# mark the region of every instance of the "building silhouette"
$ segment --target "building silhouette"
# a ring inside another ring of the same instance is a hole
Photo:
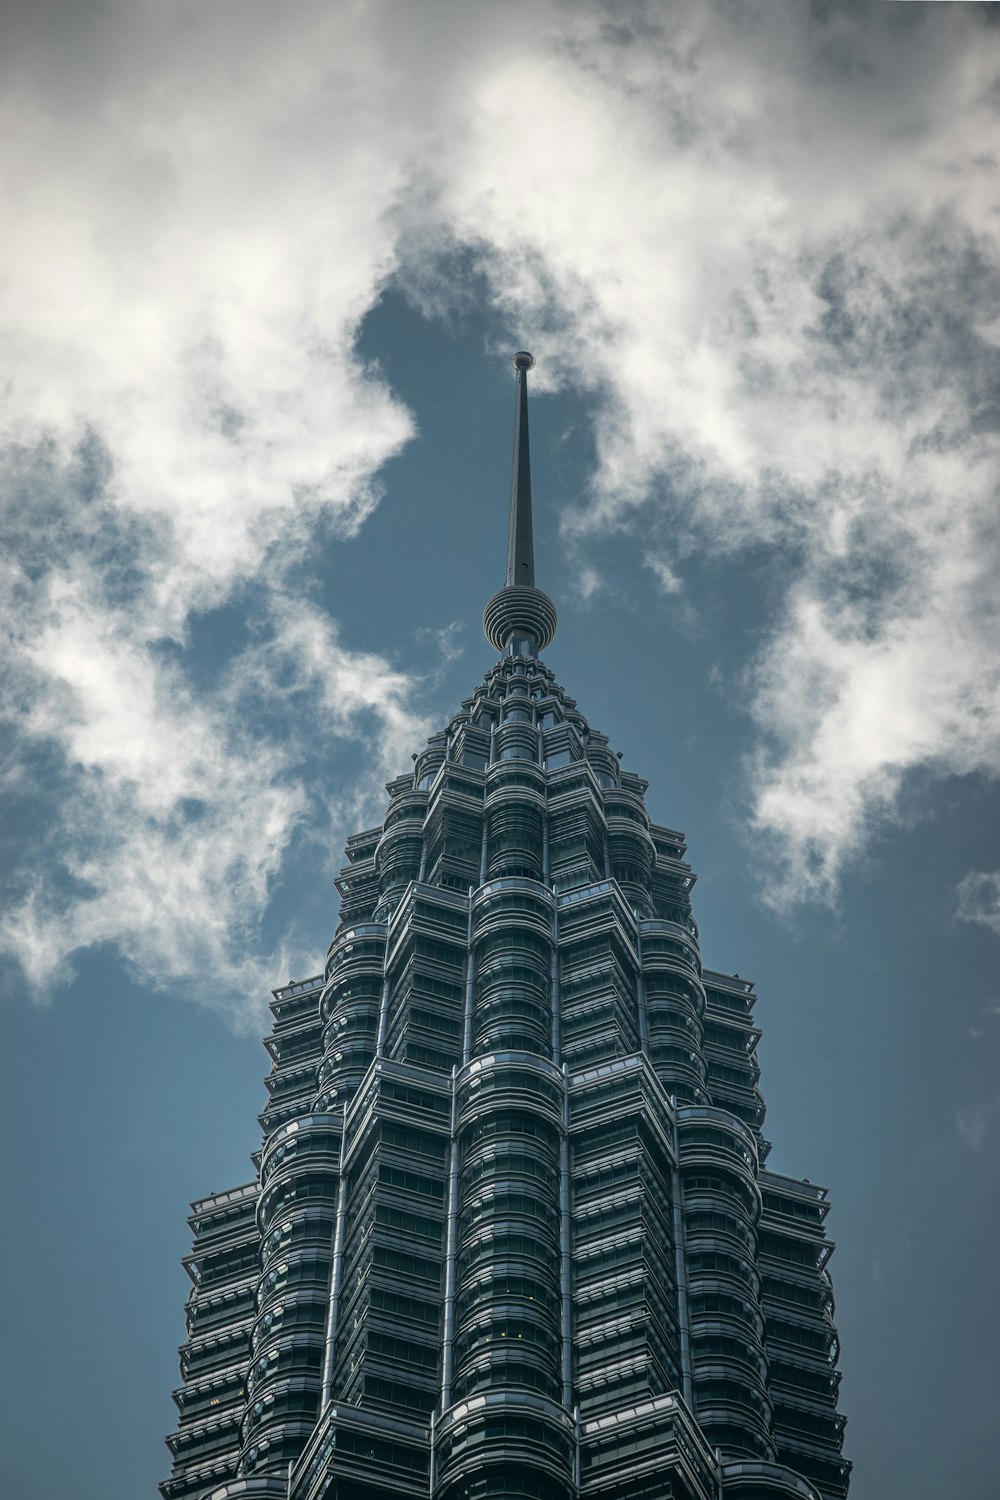
[[[191,1281],[171,1477],[160,1486],[165,1500],[590,1500],[838,1500],[847,1493],[850,1466],[843,1458],[825,1189],[767,1170],[752,982],[702,968],[683,834],[649,821],[643,778],[628,771],[539,659],[556,632],[556,608],[534,584],[525,353],[517,353],[513,474],[506,584],[487,604],[483,627],[501,658],[405,775],[390,783],[384,823],[351,837],[339,881],[340,920],[321,975],[274,991],[270,1073],[256,1180],[193,1204]]]

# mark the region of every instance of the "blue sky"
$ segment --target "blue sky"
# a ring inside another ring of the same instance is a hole
[[[514,347],[530,347],[537,573],[561,614],[547,662],[631,768],[649,778],[652,815],[689,833],[705,961],[757,979],[772,1166],[828,1183],[856,1500],[991,1500],[995,1492],[997,1149],[1000,1138],[1000,707],[997,462],[1000,379],[1000,36],[994,6],[263,4],[218,5],[11,4],[0,19],[0,318],[5,900],[0,921],[9,1177],[3,1483],[26,1500],[147,1494],[165,1471],[183,1298],[187,1200],[247,1178],[266,1060],[259,1043],[270,986],[317,972],[337,916],[331,882],[345,836],[379,818],[383,787],[491,665],[480,611],[503,577]]]

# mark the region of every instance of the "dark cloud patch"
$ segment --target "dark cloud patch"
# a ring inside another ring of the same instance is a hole
[[[163,545],[165,528],[161,519],[139,516],[115,503],[113,458],[99,432],[89,427],[66,456],[51,437],[30,446],[13,445],[0,453],[0,536],[9,558],[16,559],[17,571],[10,576],[10,585],[19,603],[17,628],[32,631],[45,613],[46,582],[58,575],[73,579],[109,609],[124,608],[139,601],[148,582],[149,561]]]
[[[820,267],[813,286],[822,309],[812,334],[830,349],[832,371],[860,373],[873,380],[890,412],[914,414],[927,405],[929,394],[952,390],[961,406],[934,418],[921,441],[944,449],[961,441],[971,432],[990,430],[1000,417],[1000,264],[992,247],[972,236],[949,215],[943,214],[931,223],[899,219],[887,227],[882,243],[883,257],[871,258],[872,246],[860,238],[853,246],[836,249]]]

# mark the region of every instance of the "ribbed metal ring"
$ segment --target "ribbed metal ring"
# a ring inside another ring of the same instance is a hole
[[[554,638],[557,626],[557,616],[554,604],[543,592],[533,587],[512,584],[502,589],[489,600],[484,611],[483,625],[487,638],[498,651],[503,652],[512,636],[517,635],[531,636],[536,640],[539,652],[544,650]]]

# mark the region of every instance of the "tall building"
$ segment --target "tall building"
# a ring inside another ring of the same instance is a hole
[[[782,1500],[840,1500],[847,1492],[824,1188],[767,1170],[752,982],[702,968],[684,835],[649,820],[645,780],[629,771],[539,659],[556,634],[556,608],[534,582],[525,353],[517,353],[513,474],[506,584],[486,605],[484,630],[501,658],[405,775],[389,783],[385,821],[350,838],[339,880],[340,920],[321,975],[274,991],[270,1073],[255,1180],[193,1204],[191,1277],[172,1477],[160,1486],[168,1500]]]

